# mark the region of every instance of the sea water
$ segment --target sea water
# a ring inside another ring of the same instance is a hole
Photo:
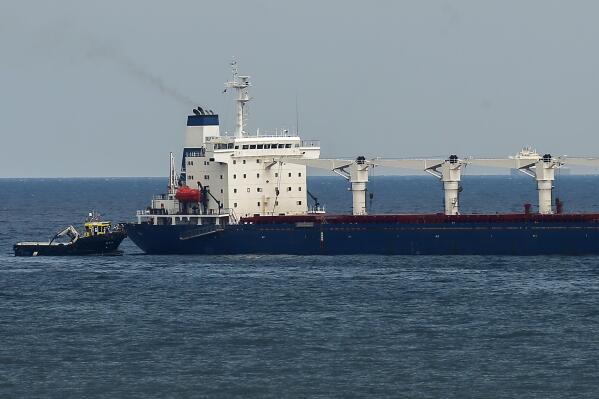
[[[80,226],[88,211],[95,209],[114,222],[134,220],[135,211],[147,207],[151,195],[165,191],[166,179],[0,179],[0,398],[163,398],[218,397],[228,398],[335,397],[501,398],[518,397],[556,398],[573,397],[597,398],[599,385],[599,257],[361,256],[145,256],[129,239],[123,242],[124,257],[15,258],[11,245],[20,240],[45,240],[70,223]],[[431,177],[374,177],[369,187],[374,196],[368,200],[369,212],[441,212],[442,186]],[[521,212],[523,203],[537,203],[533,179],[502,176],[463,177],[462,212]],[[567,211],[599,212],[599,176],[560,176],[554,193],[564,201]],[[309,178],[309,188],[330,213],[350,212],[351,200],[346,181],[335,177]]]

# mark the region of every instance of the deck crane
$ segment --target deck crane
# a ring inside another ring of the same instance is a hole
[[[462,168],[468,164],[468,161],[459,159],[457,155],[451,155],[446,159],[373,159],[372,163],[377,166],[391,167],[398,168],[424,171],[438,178],[443,182],[444,196],[444,210],[446,215],[455,215],[459,214],[459,199],[461,172]]]
[[[489,159],[481,158],[468,158],[467,163],[478,166],[504,168],[516,169],[535,179],[537,183],[539,214],[552,214],[552,194],[553,182],[555,179],[555,170],[563,165],[563,161],[559,158],[555,158],[548,154],[541,156],[530,148],[525,148],[514,157]]]

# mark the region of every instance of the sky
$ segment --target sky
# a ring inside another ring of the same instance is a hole
[[[222,131],[233,131],[233,98],[221,92],[231,73],[229,63],[236,58],[242,74],[250,75],[252,83],[248,130],[295,129],[297,119],[302,138],[321,140],[322,157],[386,157],[507,156],[530,144],[541,153],[576,156],[599,156],[599,53],[597,49],[599,2],[535,0],[407,1],[186,1],[152,2],[137,0],[92,2],[59,0],[51,1],[7,0],[0,3],[0,177],[167,176],[170,150],[180,157],[187,115],[196,104],[220,113]]]

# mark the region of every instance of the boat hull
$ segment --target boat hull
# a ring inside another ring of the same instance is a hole
[[[18,243],[13,246],[15,256],[69,256],[92,255],[119,255],[123,253],[117,249],[126,236],[125,232],[113,232],[108,234],[88,237],[82,237],[71,243],[55,243],[51,244],[47,243]]]
[[[410,219],[373,218],[369,219],[352,217],[343,219],[297,219],[281,217],[265,218],[251,218],[240,224],[226,226],[218,230],[194,233],[199,226],[181,225],[125,224],[125,230],[132,241],[145,252],[151,254],[285,254],[308,255],[344,255],[367,254],[398,255],[578,255],[599,254],[599,217],[537,219],[533,218],[493,220],[494,214],[487,219],[448,218],[444,216],[433,215],[425,217],[415,215]]]

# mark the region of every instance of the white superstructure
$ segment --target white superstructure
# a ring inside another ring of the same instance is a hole
[[[203,224],[201,218],[188,218],[179,216],[200,215],[219,218],[228,217],[232,223],[243,217],[261,215],[299,215],[308,213],[306,166],[278,161],[282,158],[305,159],[315,159],[320,157],[320,145],[318,141],[304,141],[296,134],[290,134],[288,130],[280,129],[271,134],[250,134],[247,130],[245,105],[250,100],[248,89],[251,85],[249,76],[239,76],[236,63],[233,63],[233,80],[226,83],[226,87],[236,89],[236,125],[234,135],[220,134],[218,114],[199,107],[188,117],[179,185],[184,185],[201,191],[203,200],[198,204],[188,204],[178,201],[175,195],[177,188],[171,186],[168,196],[158,196],[153,202],[151,209],[163,210],[164,215],[170,215],[169,224],[176,224],[180,220],[197,220],[198,224]],[[138,213],[138,220],[152,218],[159,224],[159,217],[150,211]]]

